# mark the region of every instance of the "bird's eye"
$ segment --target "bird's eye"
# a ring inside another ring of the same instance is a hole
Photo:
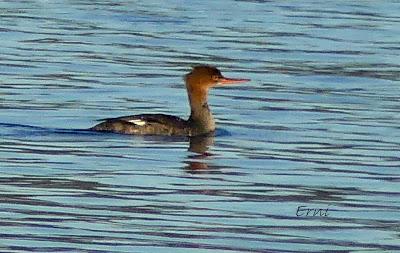
[[[212,80],[217,81],[219,80],[219,76],[215,75],[212,75]]]

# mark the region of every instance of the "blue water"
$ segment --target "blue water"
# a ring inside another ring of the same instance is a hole
[[[400,5],[398,1],[217,1],[0,1],[0,252],[266,252],[400,252],[400,200],[399,196],[400,164],[400,92]],[[173,114],[185,118],[189,112],[182,76],[197,64],[211,64],[219,67],[225,76],[253,79],[249,84],[212,90],[209,102],[219,127],[215,137],[197,139],[129,136],[88,132],[84,130],[94,125],[97,119],[149,112]],[[305,212],[297,212],[299,208],[328,209],[327,215],[305,216]]]

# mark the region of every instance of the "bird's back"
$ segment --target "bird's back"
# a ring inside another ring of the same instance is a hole
[[[161,114],[139,114],[141,115],[136,115],[114,118],[104,119],[104,121],[89,129],[95,131],[110,132],[126,134],[139,135],[158,135],[181,136],[190,136],[190,129],[188,121],[182,119],[178,117],[169,115]]]

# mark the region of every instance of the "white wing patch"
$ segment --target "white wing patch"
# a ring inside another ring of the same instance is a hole
[[[144,121],[140,119],[136,119],[132,120],[127,121],[129,122],[139,126],[143,126],[146,125],[146,121]]]

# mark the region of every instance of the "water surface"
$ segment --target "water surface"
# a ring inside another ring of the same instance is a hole
[[[400,157],[399,104],[400,4],[396,1],[330,1],[171,1],[1,1],[0,9],[0,252],[295,252],[400,252],[399,177]],[[219,67],[226,76],[252,78],[249,84],[211,91],[210,101],[218,126],[217,136],[205,139],[142,137],[92,133],[84,130],[103,118],[148,112],[172,114],[187,118],[189,109],[181,76],[197,64],[211,64]],[[295,215],[299,207],[328,209],[328,216],[305,217]]]

